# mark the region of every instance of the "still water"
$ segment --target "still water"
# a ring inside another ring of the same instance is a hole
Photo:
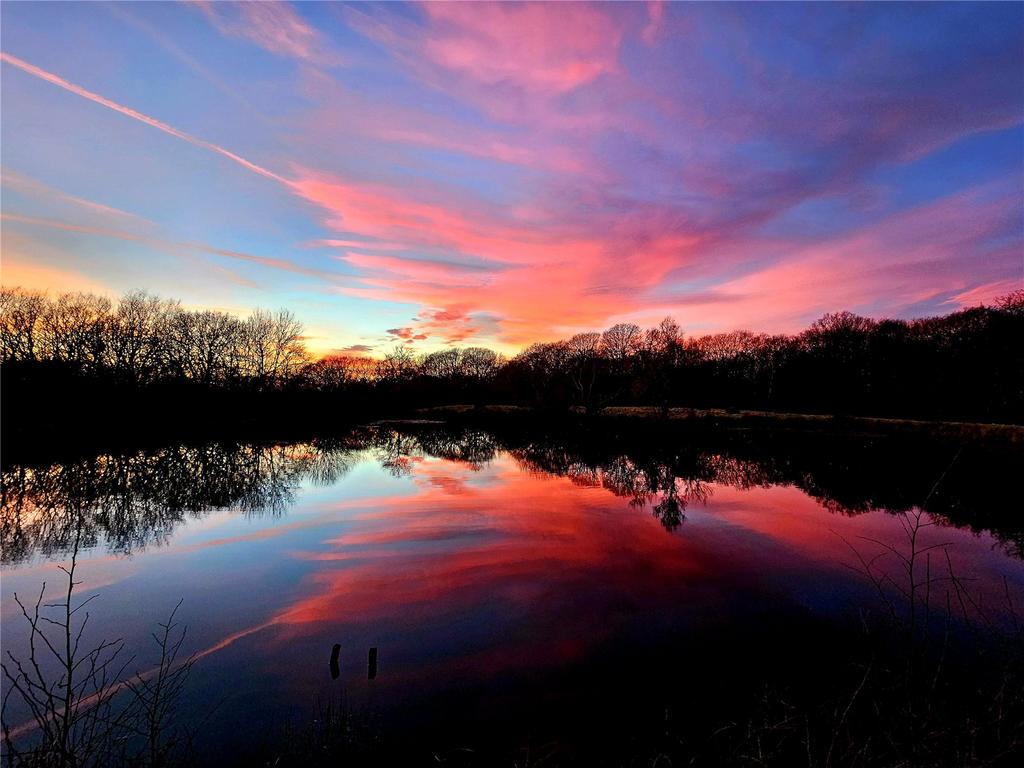
[[[26,638],[13,595],[36,596],[44,580],[55,586],[76,547],[79,596],[98,595],[91,605],[91,638],[122,637],[143,671],[150,661],[151,632],[181,600],[178,617],[189,626],[185,650],[198,656],[179,714],[199,730],[197,754],[210,761],[258,752],[288,725],[308,721],[324,702],[336,702],[382,736],[451,749],[492,734],[515,745],[614,720],[661,717],[668,696],[708,697],[741,669],[782,664],[787,648],[811,665],[823,649],[809,627],[844,628],[881,604],[863,563],[898,580],[901,566],[888,547],[906,552],[910,525],[931,566],[970,576],[973,593],[996,607],[1005,592],[1024,593],[1021,529],[1008,478],[980,478],[955,446],[910,464],[899,450],[862,442],[851,451],[833,446],[595,444],[422,427],[405,433],[382,426],[337,439],[291,444],[185,446],[60,464],[4,467],[2,637],[4,653],[26,654]],[[377,675],[368,680],[369,649],[378,648]],[[337,680],[328,664],[334,644],[340,645]],[[28,716],[13,703],[7,718],[16,725]]]

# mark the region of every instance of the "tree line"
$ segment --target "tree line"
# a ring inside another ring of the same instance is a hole
[[[456,403],[516,403],[558,409],[576,406],[592,412],[611,405],[723,407],[1013,422],[1024,422],[1024,290],[1015,291],[990,305],[963,309],[943,316],[909,320],[867,318],[845,311],[826,314],[801,333],[786,335],[739,331],[687,336],[672,317],[647,330],[628,322],[554,342],[537,343],[508,358],[484,347],[450,348],[419,355],[399,344],[378,359],[346,354],[313,358],[304,342],[303,327],[292,312],[256,310],[244,319],[216,310],[188,311],[180,303],[137,291],[115,301],[87,293],[48,294],[8,287],[0,293],[0,357],[7,381],[58,377],[71,381],[93,380],[120,387],[288,393],[307,396],[317,404],[390,412],[411,406]]]
[[[52,363],[86,374],[103,374],[142,386],[167,379],[188,379],[207,386],[229,386],[244,382],[259,387],[280,386],[299,373],[310,360],[302,339],[303,327],[291,312],[256,310],[244,320],[220,311],[188,311],[178,303],[141,292],[127,293],[115,303],[108,298],[86,293],[63,293],[52,299],[42,292],[3,288],[0,292],[0,355],[3,363]]]

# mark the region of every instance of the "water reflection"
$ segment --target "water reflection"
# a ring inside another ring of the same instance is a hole
[[[1024,551],[1024,525],[1011,513],[1015,503],[1010,482],[1017,453],[857,440],[770,438],[732,440],[718,446],[649,440],[623,445],[622,441],[579,437],[503,435],[473,429],[455,430],[432,427],[400,430],[384,428],[357,431],[344,437],[281,445],[221,444],[179,446],[128,455],[109,455],[44,467],[11,466],[0,476],[0,541],[4,563],[17,563],[34,555],[59,556],[79,536],[83,548],[102,546],[113,552],[129,553],[164,542],[183,520],[227,507],[248,515],[282,515],[295,502],[295,490],[304,483],[330,487],[369,452],[392,477],[408,476],[423,457],[439,458],[479,470],[505,451],[525,471],[569,478],[575,485],[600,487],[628,500],[629,506],[649,510],[671,532],[683,524],[688,506],[705,503],[716,485],[740,489],[795,486],[832,512],[849,515],[875,510],[900,512],[918,508],[938,515],[944,522],[997,535],[1018,558]]]
[[[0,538],[4,562],[18,562],[38,553],[46,557],[61,555],[78,539],[82,548],[103,545],[113,552],[129,553],[167,540],[181,521],[215,509],[231,508],[246,514],[281,515],[295,501],[294,490],[304,481],[327,486],[337,482],[348,470],[351,457],[359,442],[323,441],[318,443],[283,445],[222,445],[180,446],[122,456],[106,455],[71,463],[40,467],[14,466],[3,470],[0,488]]]
[[[81,568],[117,631],[134,647],[182,596],[200,665],[187,711],[206,718],[212,702],[225,702],[203,726],[208,760],[258,749],[250,737],[309,714],[310,701],[344,694],[350,704],[387,711],[400,743],[412,732],[475,734],[487,723],[509,729],[563,727],[569,718],[592,735],[603,718],[664,715],[660,703],[686,689],[696,702],[788,654],[805,666],[834,647],[806,629],[811,620],[832,619],[871,590],[843,565],[844,538],[864,547],[900,543],[900,510],[928,510],[920,546],[949,543],[953,567],[976,576],[980,592],[1024,585],[1020,560],[1021,526],[1013,517],[1013,455],[979,449],[815,437],[740,434],[639,440],[608,436],[453,430],[423,427],[365,429],[339,439],[290,444],[185,446],[43,467],[7,467],[3,474],[2,531],[5,611],[11,590],[37,588],[59,560],[78,534],[94,554]],[[4,614],[4,645],[17,652],[21,640]]]

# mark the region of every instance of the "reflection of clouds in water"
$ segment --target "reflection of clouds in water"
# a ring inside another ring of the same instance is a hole
[[[226,445],[182,446],[124,456],[107,456],[41,468],[13,466],[4,471],[0,529],[4,563],[22,562],[34,554],[59,559],[77,534],[86,546],[124,553],[165,545],[183,520],[199,518],[211,510],[229,509],[256,516],[284,514],[295,501],[300,484],[329,488],[339,482],[356,464],[373,459],[390,475],[442,490],[449,497],[478,495],[482,488],[521,473],[568,478],[575,486],[606,490],[651,513],[671,531],[684,522],[688,509],[707,503],[714,484],[743,490],[793,484],[830,511],[852,515],[870,510],[905,511],[921,505],[948,520],[997,532],[1012,550],[1019,551],[1022,533],[998,511],[1009,508],[1006,488],[996,468],[995,482],[975,481],[985,457],[945,476],[937,494],[926,493],[935,485],[935,461],[945,465],[949,458],[939,454],[924,461],[915,450],[879,452],[875,446],[849,451],[831,443],[823,448],[766,440],[767,448],[745,443],[715,447],[699,443],[587,439],[581,442],[517,436],[500,438],[482,430],[420,429],[413,433],[379,428],[359,431],[343,438],[282,445]]]
[[[634,629],[638,616],[648,621],[706,621],[715,613],[726,619],[737,595],[761,595],[763,606],[800,601],[787,590],[816,592],[858,582],[843,560],[848,553],[840,537],[870,536],[900,545],[899,517],[881,512],[836,516],[795,486],[768,486],[739,477],[735,462],[724,463],[735,485],[680,477],[619,458],[608,467],[558,474],[546,472],[516,454],[500,453],[494,458],[489,482],[470,496],[451,493],[442,473],[458,484],[469,470],[460,463],[425,461],[416,465],[415,494],[364,500],[352,526],[328,542],[329,551],[296,552],[293,556],[320,566],[305,577],[302,595],[273,616],[275,649],[304,637],[377,635],[390,637],[389,667],[405,676],[422,679],[569,663],[590,654],[597,645]],[[1007,558],[967,531],[958,531],[954,562],[964,572],[978,575],[977,589],[987,595],[1000,586],[999,575]],[[685,536],[665,534],[681,522],[684,501],[707,505]],[[629,509],[638,492],[650,504],[657,520]],[[921,540],[931,543],[944,534],[934,527]],[[443,652],[424,650],[442,644]]]
[[[416,495],[386,498],[357,518],[354,526],[330,541],[331,551],[304,554],[324,566],[306,577],[306,594],[275,616],[277,644],[320,633],[349,636],[366,626],[392,639],[388,666],[406,674],[427,675],[426,669],[466,672],[476,668],[492,671],[534,663],[553,664],[569,661],[615,631],[618,620],[610,620],[574,596],[601,593],[610,601],[653,599],[690,581],[707,568],[649,517],[631,514],[604,494],[580,494],[569,480],[513,471],[501,471],[471,496],[450,494],[444,483],[420,482]],[[462,627],[443,654],[424,660],[418,642],[430,646],[441,641],[436,634],[450,620]],[[467,470],[460,464],[420,465],[436,474],[448,467],[457,477]],[[534,637],[521,634],[527,622],[547,639],[540,650]],[[494,460],[499,469],[514,469],[514,461],[501,454]],[[602,526],[611,508],[616,524]],[[640,559],[648,564],[643,570],[634,567]],[[651,589],[652,575],[661,588]]]

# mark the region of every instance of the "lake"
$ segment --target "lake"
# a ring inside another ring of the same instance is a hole
[[[715,718],[736,697],[769,681],[842,677],[836,659],[856,650],[864,625],[885,620],[907,574],[899,555],[915,551],[918,582],[946,596],[952,584],[969,584],[972,606],[994,626],[1012,622],[1006,595],[1024,595],[1023,536],[1014,473],[1020,454],[927,443],[906,445],[871,437],[699,436],[642,441],[628,436],[508,434],[425,425],[367,427],[339,437],[295,443],[189,445],[3,469],[3,652],[27,656],[27,636],[13,594],[34,600],[43,581],[56,590],[76,547],[77,596],[95,595],[84,643],[122,637],[140,672],[155,664],[152,631],[181,602],[176,618],[189,627],[183,649],[198,656],[179,705],[177,719],[195,728],[194,760],[212,765],[257,758],[331,708],[344,713],[362,739],[390,750],[452,764],[463,754],[518,755],[646,754],[647,745],[664,737],[673,718]],[[28,720],[28,710],[11,700],[6,718],[14,727]],[[370,680],[370,649],[376,649],[376,672]]]

